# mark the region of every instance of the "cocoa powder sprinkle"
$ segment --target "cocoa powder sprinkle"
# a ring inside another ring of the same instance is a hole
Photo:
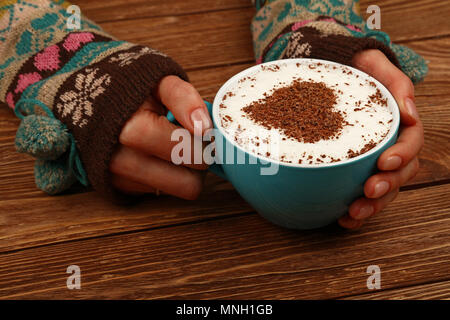
[[[328,140],[338,135],[343,127],[344,123],[344,119],[340,111],[335,111],[334,107],[337,101],[337,97],[333,89],[329,88],[322,82],[305,81],[295,80],[290,86],[284,87],[274,90],[272,94],[264,94],[265,98],[256,101],[247,106],[242,109],[250,119],[268,129],[275,128],[281,130],[287,137],[295,139],[300,142],[313,143],[322,140]]]

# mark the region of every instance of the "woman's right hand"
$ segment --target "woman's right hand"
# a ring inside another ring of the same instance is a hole
[[[130,194],[158,193],[160,192],[191,200],[197,198],[203,188],[203,180],[207,167],[204,163],[194,164],[193,157],[194,149],[191,144],[192,158],[190,162],[176,165],[171,161],[172,148],[180,142],[171,140],[172,132],[180,127],[168,121],[166,117],[166,110],[163,105],[171,111],[179,123],[190,132],[193,145],[194,121],[202,121],[202,133],[213,126],[205,104],[196,89],[189,83],[175,76],[168,76],[162,79],[154,95],[147,100],[127,122],[120,133],[119,145],[110,163],[110,170],[112,174],[112,182],[115,187],[123,192]]]

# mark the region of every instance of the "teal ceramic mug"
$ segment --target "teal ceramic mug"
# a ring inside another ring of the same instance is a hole
[[[398,106],[390,92],[377,80],[358,70],[349,68],[355,73],[376,83],[388,101],[388,106],[393,115],[393,121],[388,135],[377,146],[366,153],[354,158],[334,163],[312,166],[297,164],[289,164],[262,157],[245,150],[227,137],[220,125],[219,106],[224,95],[240,80],[255,72],[261,65],[257,65],[241,72],[230,79],[223,85],[217,94],[213,104],[207,103],[215,128],[216,149],[215,154],[216,164],[211,166],[210,170],[231,182],[240,195],[262,216],[277,225],[292,229],[312,229],[325,226],[335,221],[347,212],[350,204],[357,198],[363,195],[363,187],[366,180],[377,171],[376,166],[378,157],[397,141],[400,119]],[[281,63],[293,64],[306,62],[336,63],[314,59],[291,59],[268,62],[263,65],[272,66]],[[273,175],[261,175],[262,168],[277,165],[278,171]],[[169,120],[174,121],[173,115],[168,114]]]

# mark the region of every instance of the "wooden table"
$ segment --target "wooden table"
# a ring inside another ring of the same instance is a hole
[[[36,189],[33,176],[33,158],[15,152],[14,135],[19,122],[7,108],[0,108],[0,298],[66,298],[137,299],[170,298],[315,299],[330,298],[353,299],[450,298],[450,128],[450,2],[435,0],[378,0],[382,15],[382,26],[395,42],[408,45],[429,60],[430,72],[425,82],[416,87],[417,104],[425,126],[426,144],[420,156],[421,170],[417,177],[403,188],[396,201],[356,232],[347,232],[334,225],[321,230],[299,232],[282,229],[262,219],[234,190],[230,184],[212,175],[208,176],[205,190],[200,199],[190,202],[166,196],[148,198],[137,206],[123,207],[104,202],[94,191],[74,190],[69,194],[51,197]],[[173,57],[188,70],[189,76],[204,98],[211,100],[218,89],[229,77],[254,63],[249,25],[255,11],[248,0],[114,0],[104,1],[74,0],[86,15],[119,38],[158,48]],[[368,265],[378,265],[381,269],[381,290],[369,290],[366,285]],[[67,290],[68,265],[81,267],[81,290]],[[361,5],[363,11],[373,2],[364,0]]]

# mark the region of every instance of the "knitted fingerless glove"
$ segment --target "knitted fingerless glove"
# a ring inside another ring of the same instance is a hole
[[[425,60],[409,48],[392,43],[388,35],[381,31],[369,29],[360,15],[357,1],[345,0],[253,0],[258,11],[253,20],[252,25],[253,40],[255,55],[258,63],[287,58],[315,58],[334,61],[350,66],[353,57],[357,52],[368,49],[380,49],[394,65],[400,68],[415,83],[422,81],[428,70]]]
[[[85,185],[91,184],[98,191],[115,199],[123,196],[110,185],[109,163],[123,125],[151,94],[163,77],[167,75],[176,75],[187,80],[187,76],[180,66],[164,54],[149,48],[117,40],[106,33],[88,19],[81,17],[79,30],[69,30],[67,22],[70,15],[65,11],[69,4],[60,0],[43,0],[11,1],[0,1],[0,97],[22,120],[16,136],[16,145],[19,152],[28,153],[37,159],[35,166],[35,178],[37,186],[49,194],[55,194],[65,190],[77,181]]]

